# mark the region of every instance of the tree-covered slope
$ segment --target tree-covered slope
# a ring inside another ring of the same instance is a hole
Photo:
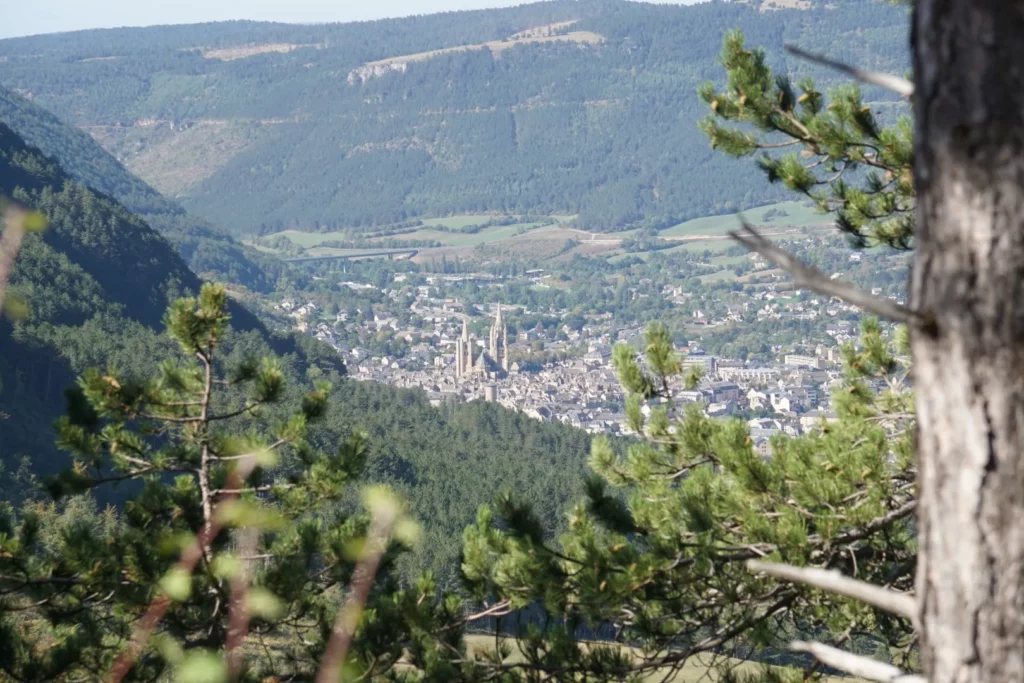
[[[27,142],[58,161],[70,177],[87,186],[111,196],[170,240],[188,263],[192,270],[205,276],[243,285],[258,291],[270,290],[280,266],[274,260],[244,246],[187,212],[178,204],[165,198],[143,181],[133,175],[88,134],[63,122],[51,113],[8,89],[0,87],[0,119]]]
[[[613,230],[635,225],[666,225],[683,219],[762,203],[778,196],[750,163],[730,161],[712,153],[695,123],[707,112],[695,93],[699,83],[721,78],[715,60],[724,30],[742,28],[750,44],[767,46],[771,62],[785,72],[797,64],[780,49],[786,41],[868,67],[898,72],[905,70],[906,9],[864,0],[812,4],[811,9],[761,12],[747,4],[714,2],[687,6],[653,5],[615,0],[580,0],[354,24],[301,26],[242,22],[86,32],[0,41],[1,82],[87,130],[154,186],[177,194],[186,207],[238,233],[289,226],[353,226],[388,223],[415,216],[472,212],[554,212],[578,214],[585,228]],[[521,32],[554,25],[542,41]],[[799,65],[829,83],[835,75]]]
[[[188,291],[197,292],[200,283],[168,241],[110,197],[72,181],[57,162],[26,143],[8,127],[0,123],[0,193],[46,215],[49,225],[45,232],[26,235],[11,278],[10,291],[29,304],[29,315],[20,319],[0,318],[0,468],[13,472],[26,457],[34,474],[50,474],[68,465],[67,456],[56,449],[53,422],[65,409],[64,391],[87,367],[116,368],[123,377],[149,376],[155,359],[166,356],[174,346],[160,324],[168,299]],[[477,506],[491,501],[500,490],[517,490],[553,523],[566,503],[576,496],[589,445],[586,433],[559,425],[545,425],[494,405],[478,403],[438,409],[431,407],[425,393],[344,379],[344,366],[334,351],[309,336],[274,336],[261,327],[240,306],[233,306],[226,367],[237,367],[245,358],[278,354],[298,402],[315,379],[328,379],[336,385],[327,413],[310,437],[329,451],[355,429],[367,433],[370,478],[392,483],[407,494],[427,533],[422,552],[410,559],[410,568],[433,568],[449,583],[455,579],[462,528],[472,522]],[[0,501],[13,495],[7,482],[0,484]]]
[[[55,161],[29,145],[0,122],[0,194],[46,214],[49,226],[45,232],[27,234],[11,275],[10,292],[28,304],[28,315],[22,319],[0,319],[0,414],[0,459],[8,462],[26,454],[33,457],[41,470],[52,470],[54,452],[49,423],[62,409],[61,391],[73,378],[73,372],[91,361],[100,364],[122,359],[120,351],[131,345],[141,350],[140,357],[144,358],[170,294],[196,289],[200,282],[166,240],[110,198],[73,181]]]

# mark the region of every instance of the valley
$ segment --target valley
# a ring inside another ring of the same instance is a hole
[[[349,258],[381,258],[408,257],[421,265],[456,258],[490,262],[511,258],[564,261],[577,256],[619,258],[630,252],[642,258],[651,253],[622,246],[636,237],[640,230],[609,233],[588,231],[576,227],[578,216],[501,216],[477,214],[420,220],[418,225],[383,226],[369,235],[357,229],[327,232],[288,230],[245,241],[253,247],[291,259],[340,257]],[[751,209],[744,213],[746,219],[765,228],[768,236],[793,237],[831,224],[832,219],[799,202],[790,201]],[[648,231],[652,237],[667,241],[666,250],[703,248],[704,242],[718,248],[729,231],[739,228],[739,218],[731,214],[695,219],[657,231]],[[355,244],[355,237],[366,246],[359,247],[325,246],[329,243]]]
[[[914,384],[904,326],[872,315],[872,307],[907,312],[914,209],[912,114],[906,100],[875,85],[853,88],[842,74],[796,59],[782,48],[791,42],[891,74],[907,69],[906,9],[872,0],[748,0],[684,5],[606,0],[574,0],[336,24],[232,21],[77,31],[0,39],[0,203],[41,229],[0,242],[13,267],[0,275],[0,663],[0,680],[65,681],[109,679],[201,682],[312,680],[345,680],[426,682],[844,680],[789,643],[819,639],[899,671],[920,668],[915,622],[762,573],[749,560],[782,560],[913,594],[916,552]],[[742,225],[812,270],[813,292],[773,250],[733,239]],[[852,287],[873,303],[866,311],[843,297]]]

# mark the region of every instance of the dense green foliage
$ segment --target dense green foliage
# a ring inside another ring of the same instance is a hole
[[[481,403],[432,409],[422,394],[349,381],[333,353],[307,338],[295,340],[280,358],[261,328],[228,329],[223,289],[204,285],[199,299],[179,299],[167,313],[168,335],[156,332],[154,314],[174,292],[200,284],[163,240],[115,201],[69,180],[55,163],[0,125],[0,190],[45,213],[52,228],[27,242],[13,285],[34,315],[2,329],[2,378],[13,377],[16,394],[0,393],[0,409],[15,411],[26,444],[36,447],[54,399],[48,369],[94,366],[71,393],[59,440],[75,457],[75,466],[49,483],[61,502],[9,510],[0,529],[0,613],[9,612],[0,635],[0,667],[27,681],[101,675],[131,636],[130,625],[160,592],[179,601],[136,673],[146,679],[173,665],[183,681],[200,668],[224,668],[216,658],[195,659],[183,651],[232,648],[226,611],[239,564],[206,558],[193,575],[171,570],[175,555],[215,519],[214,505],[233,496],[232,467],[247,461],[260,466],[244,472],[247,504],[230,524],[260,530],[256,547],[268,561],[255,567],[254,632],[278,637],[272,650],[251,655],[250,674],[311,676],[367,525],[348,487],[358,469],[403,491],[426,528],[424,543],[378,582],[350,659],[354,675],[403,677],[402,656],[429,680],[633,680],[669,674],[698,653],[767,655],[795,636],[811,636],[889,660],[897,653],[913,666],[912,624],[861,605],[751,573],[745,562],[755,557],[835,570],[908,591],[914,566],[913,405],[906,383],[905,340],[866,320],[859,345],[845,348],[845,376],[832,401],[838,420],[799,438],[775,438],[770,459],[757,452],[742,421],[714,421],[672,398],[684,372],[667,327],[651,326],[640,359],[630,346],[616,346],[613,360],[627,394],[627,425],[640,436],[623,453],[602,439],[591,447],[592,477],[578,484],[585,436]],[[577,290],[538,293],[527,286],[505,290],[537,307],[574,308],[574,325],[582,325],[584,310],[629,311],[633,317],[675,316],[660,295],[659,266],[677,265],[702,288],[700,259],[657,253],[621,266],[579,258],[560,275],[587,281]],[[609,37],[602,48],[515,48],[496,60],[473,54],[450,56],[357,87],[387,103],[387,79],[428,77],[439,64],[451,74],[495,73],[532,59],[634,55],[637,73],[648,74],[659,40],[637,40],[628,5],[598,2],[578,6],[597,12],[580,23]],[[476,521],[464,533],[461,566],[467,591],[497,614],[522,608],[514,633],[522,656],[513,661],[467,661],[458,599],[437,599],[437,586],[454,588],[455,529],[466,525],[478,505]],[[724,55],[729,74],[728,106],[716,105],[715,115],[792,136],[770,102],[780,94],[782,114],[795,115],[785,88],[733,36]],[[119,45],[162,65],[174,40],[203,38],[205,46],[251,42],[250,28],[282,40],[339,27],[227,26],[148,30],[148,40]],[[824,140],[861,101],[853,92],[829,114],[814,110],[817,91],[808,85],[799,123],[823,139],[797,139],[826,158],[822,165],[863,163],[836,149],[888,140],[861,114],[853,143]],[[869,177],[878,199],[833,184],[819,199],[838,208],[846,231],[900,246],[884,216],[905,210]],[[799,39],[813,49],[829,38],[816,21],[844,16],[844,7],[760,16],[760,30],[783,17],[802,16]],[[325,49],[223,63],[266,85],[255,65],[330,55],[330,39]],[[763,160],[770,177],[802,191],[815,184],[791,161]],[[553,20],[577,6],[555,3],[484,15]],[[438,24],[440,38],[462,40],[468,32],[458,15],[408,20],[418,26]],[[58,51],[71,67],[93,56],[90,33],[75,35]],[[79,491],[132,480],[103,514]],[[732,153],[750,153],[759,143],[708,124]],[[110,107],[136,105],[148,83],[112,90]],[[608,153],[620,161],[646,149],[623,132]],[[712,3],[711,10],[742,24],[750,15],[745,7]],[[896,138],[879,163],[900,166],[906,140]],[[670,21],[649,21],[642,36],[673,35]],[[750,105],[764,120],[740,114],[756,88],[771,95]],[[279,463],[264,452],[270,442],[294,447]],[[434,195],[416,210],[488,210],[487,205],[442,209]],[[424,568],[435,569],[441,581],[401,582]],[[220,536],[200,553],[224,553],[232,544]],[[565,520],[559,511],[582,490],[584,497]],[[490,179],[467,180],[466,202]],[[109,68],[126,84],[116,60],[83,62]],[[706,283],[709,298],[739,283]],[[349,222],[373,215],[356,201]],[[676,215],[646,210],[653,226]],[[498,38],[521,25],[487,25]],[[32,71],[23,56],[14,60],[19,78]],[[90,96],[79,103],[83,110],[107,106]],[[164,106],[205,106],[174,96]],[[545,326],[545,319],[523,317],[512,324]],[[834,265],[845,257],[825,249],[821,259]],[[470,94],[453,87],[459,105],[471,103]],[[494,295],[467,290],[467,301]],[[25,375],[38,361],[47,374]],[[177,349],[185,355],[153,367]],[[610,644],[593,646],[595,633]]]
[[[705,114],[696,87],[721,75],[711,60],[724,31],[738,26],[756,43],[768,46],[768,62],[785,72],[795,64],[780,52],[783,40],[872,67],[898,72],[906,67],[905,10],[863,0],[836,3],[814,2],[812,10],[760,12],[746,4],[714,2],[681,7],[606,0],[590,0],[342,25],[294,26],[237,22],[194,26],[98,31],[1,41],[2,85],[24,92],[75,125],[92,126],[120,157],[179,139],[190,154],[176,165],[205,167],[181,193],[184,205],[237,234],[290,226],[328,228],[382,225],[417,216],[470,212],[578,214],[583,227],[609,231],[637,225],[663,227],[687,218],[727,212],[777,198],[780,192],[762,183],[754,165],[737,165],[712,152],[693,124]],[[368,61],[503,38],[525,29],[572,19],[580,20],[567,30],[592,31],[604,37],[603,44],[518,45],[495,56],[485,50],[450,53],[410,64],[407,69],[349,84],[348,73]],[[230,60],[204,57],[203,50],[275,43],[299,45],[291,52],[261,54]],[[834,73],[818,72],[825,84],[836,82]]]
[[[156,325],[169,293],[197,288],[199,281],[165,240],[115,202],[72,181],[55,162],[30,147],[4,125],[0,123],[0,194],[43,212],[50,224],[45,233],[27,234],[11,277],[11,293],[28,303],[27,318],[0,321],[0,377],[3,381],[0,408],[8,418],[0,422],[0,456],[10,465],[24,455],[32,456],[37,471],[52,471],[53,441],[46,437],[50,421],[61,412],[61,391],[74,377],[72,368],[83,369],[88,362],[122,360],[128,350],[145,355],[154,336],[147,327]],[[123,268],[110,267],[115,263],[125,264]]]
[[[321,382],[280,418],[268,409],[286,398],[284,374],[277,358],[247,358],[231,368],[218,361],[229,318],[223,287],[206,284],[197,299],[179,299],[169,306],[164,322],[181,353],[161,363],[156,377],[135,380],[92,370],[82,377],[60,428],[59,443],[73,455],[73,465],[49,483],[60,505],[31,504],[19,515],[8,509],[0,520],[0,668],[17,681],[100,679],[120,667],[133,680],[158,680],[169,666],[177,668],[176,680],[223,680],[229,670],[252,681],[271,675],[310,680],[324,652],[338,606],[338,589],[352,580],[369,520],[365,514],[346,515],[332,505],[350,488],[364,461],[362,438],[355,434],[324,453],[307,441],[308,426],[325,415],[331,385]],[[458,601],[435,602],[429,578],[401,591],[386,556],[358,640],[347,663],[373,677],[394,667],[409,640],[424,642],[408,663],[432,671],[451,655],[437,657],[432,635],[460,618]],[[96,512],[88,498],[68,499],[73,493],[136,482],[136,495],[118,511]],[[160,614],[158,638],[139,640],[146,614]],[[412,529],[396,526],[396,540],[409,542]],[[262,647],[242,651],[245,633]]]
[[[728,73],[727,87],[719,93],[711,82],[701,87],[701,95],[713,112],[701,123],[713,146],[733,156],[746,156],[762,150],[758,162],[772,183],[781,183],[788,189],[809,196],[824,211],[835,211],[837,227],[859,246],[882,244],[901,249],[909,248],[914,229],[915,191],[912,174],[913,144],[912,118],[899,115],[893,125],[882,125],[890,112],[879,113],[866,105],[860,87],[850,83],[825,95],[809,77],[794,85],[786,74],[773,74],[763,49],[746,49],[744,34],[735,31],[725,37],[721,60]],[[763,151],[796,147],[802,148],[800,154],[793,152],[777,157]],[[762,136],[751,133],[747,127],[753,126]]]
[[[110,196],[162,234],[176,247],[194,272],[239,284],[264,293],[270,289],[281,268],[274,260],[242,246],[226,235],[215,230],[154,190],[129,172],[98,143],[85,133],[61,121],[52,114],[13,92],[0,86],[0,120],[27,142],[58,162],[71,178],[94,190]]]
[[[847,346],[845,383],[834,395],[839,420],[801,438],[774,438],[771,458],[756,452],[744,422],[707,419],[699,407],[676,405],[668,386],[685,372],[665,327],[654,325],[648,333],[642,366],[631,348],[618,346],[614,358],[622,385],[631,393],[626,420],[645,439],[618,457],[603,440],[595,441],[590,461],[596,475],[587,481],[587,498],[572,511],[568,530],[554,545],[544,537],[542,520],[513,496],[480,510],[476,526],[466,530],[464,571],[478,598],[505,601],[513,608],[540,603],[547,618],[517,632],[526,660],[518,665],[525,677],[583,675],[589,680],[625,680],[634,674],[668,676],[697,654],[709,652],[747,657],[804,634],[845,643],[850,638],[859,650],[888,659],[891,652],[912,652],[912,625],[881,612],[794,585],[768,580],[748,571],[745,561],[758,558],[836,570],[902,590],[912,589],[915,543],[909,519],[914,509],[912,431],[905,429],[912,398],[904,382],[905,373],[876,322],[867,322],[859,351]],[[584,637],[595,632],[636,649],[588,646]],[[876,394],[868,385],[885,381],[888,388]]]
[[[477,506],[491,502],[502,491],[515,491],[535,505],[537,512],[557,529],[564,526],[564,509],[581,494],[590,437],[583,432],[557,424],[543,424],[517,413],[483,401],[432,408],[421,391],[398,389],[362,382],[348,384],[332,398],[324,423],[328,425],[354,425],[367,434],[367,479],[387,483],[410,499],[411,511],[424,527],[423,544],[402,562],[411,570],[433,569],[440,584],[449,589],[458,588],[457,565],[462,546],[457,531],[472,523]],[[342,433],[332,432],[329,440],[340,438]]]

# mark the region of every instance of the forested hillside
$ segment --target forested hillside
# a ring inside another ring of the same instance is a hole
[[[128,171],[108,152],[87,134],[63,122],[51,113],[11,91],[0,86],[0,120],[26,141],[47,155],[55,158],[73,179],[93,189],[111,196],[164,235],[177,248],[192,270],[205,276],[240,284],[260,292],[269,291],[281,266],[275,260],[237,243],[229,236],[213,228],[158,192]]]
[[[49,226],[44,233],[27,235],[11,279],[11,291],[30,307],[26,318],[0,318],[0,469],[11,474],[25,461],[30,472],[45,476],[68,466],[67,455],[57,450],[52,422],[65,410],[64,390],[88,367],[117,368],[124,377],[152,374],[154,359],[168,355],[174,347],[160,323],[168,299],[198,289],[199,281],[165,239],[113,199],[73,181],[57,164],[0,122],[0,196],[11,197],[47,215]],[[590,441],[583,432],[558,425],[545,425],[494,405],[470,404],[439,410],[431,407],[424,393],[344,380],[345,368],[334,351],[305,335],[280,337],[269,334],[241,306],[232,306],[233,329],[227,341],[229,368],[249,356],[279,354],[297,402],[314,379],[328,379],[336,385],[327,416],[310,437],[329,451],[354,429],[367,432],[370,478],[391,483],[408,494],[430,540],[420,554],[409,559],[410,568],[432,568],[447,581],[454,581],[461,530],[473,520],[477,505],[490,502],[500,490],[517,490],[553,523],[566,503],[576,496]],[[7,480],[1,487],[5,498],[16,499],[30,491]]]
[[[713,60],[725,29],[742,28],[751,44],[767,46],[771,63],[785,71],[796,65],[780,51],[786,41],[867,67],[899,72],[906,68],[906,9],[864,0],[810,4],[810,9],[761,12],[748,4],[713,2],[687,6],[653,5],[612,0],[582,0],[355,24],[302,26],[244,22],[83,32],[0,41],[1,82],[90,133],[144,179],[217,225],[239,234],[293,228],[378,226],[420,216],[487,212],[576,214],[585,229],[615,230],[638,225],[666,226],[687,218],[764,203],[779,196],[752,164],[714,155],[695,124],[707,111],[695,93],[699,84],[722,76]],[[800,70],[835,84],[834,75],[800,65]]]
[[[0,194],[42,211],[50,222],[44,234],[27,234],[11,277],[11,292],[29,304],[28,316],[12,323],[8,317],[0,321],[0,410],[6,419],[0,422],[0,457],[8,462],[21,455],[30,455],[38,470],[52,470],[54,453],[49,423],[62,409],[62,390],[83,366],[114,361],[130,363],[131,348],[144,358],[169,295],[195,289],[199,281],[164,239],[111,199],[72,181],[54,161],[26,144],[9,128],[0,122]]]

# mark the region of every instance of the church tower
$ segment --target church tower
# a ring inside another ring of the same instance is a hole
[[[508,343],[507,325],[502,324],[502,347],[501,364],[502,368],[505,373],[509,373]]]
[[[495,364],[500,366],[504,372],[508,372],[508,348],[507,327],[503,320],[501,305],[498,303],[495,321],[490,331],[490,357]]]
[[[470,343],[470,339],[468,327],[468,320],[464,318],[461,337],[456,340],[456,377],[460,378],[468,375],[473,366],[474,361],[472,344]]]
[[[490,328],[489,352],[492,359],[497,362],[500,358],[499,349],[499,340],[503,323],[502,318],[501,305],[498,303],[496,316],[494,325]]]

